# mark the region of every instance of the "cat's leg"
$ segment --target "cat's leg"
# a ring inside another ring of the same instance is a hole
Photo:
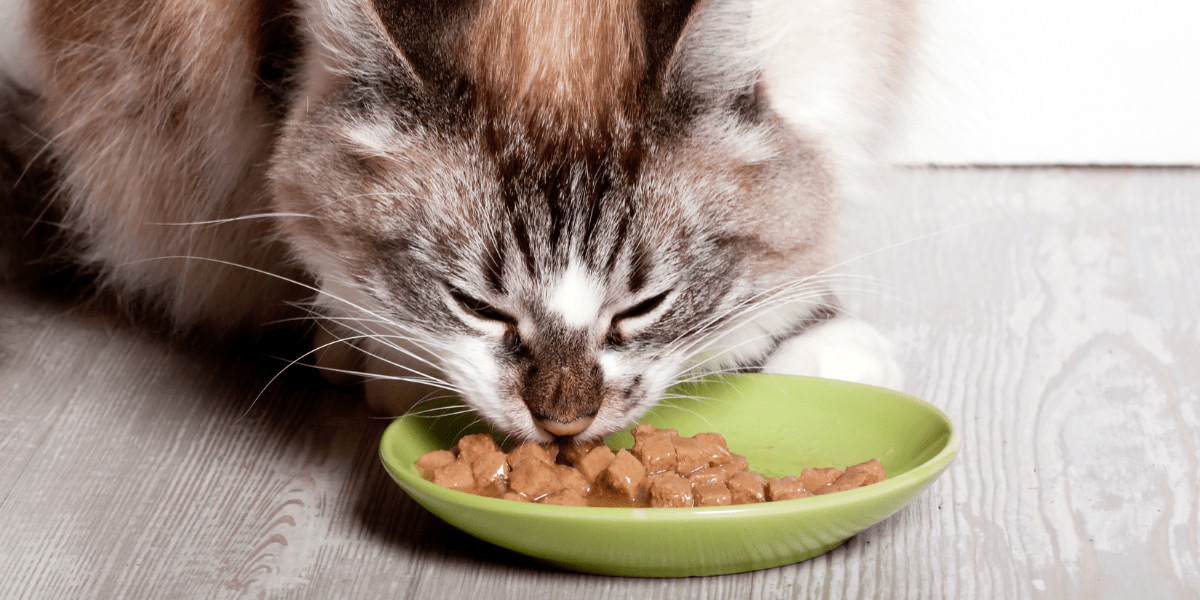
[[[876,328],[856,318],[840,315],[814,325],[780,344],[762,367],[763,373],[803,375],[850,381],[899,390],[903,385],[903,375],[893,356],[891,344]]]

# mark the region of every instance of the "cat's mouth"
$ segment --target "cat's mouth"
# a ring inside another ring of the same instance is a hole
[[[548,416],[544,416],[534,415],[534,421],[536,425],[546,432],[556,437],[567,437],[576,435],[584,431],[594,422],[596,414],[594,412],[588,415],[584,415],[565,422]]]

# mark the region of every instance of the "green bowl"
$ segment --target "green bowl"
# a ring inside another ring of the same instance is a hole
[[[663,577],[711,575],[749,571],[798,562],[828,552],[852,536],[900,510],[946,470],[961,446],[950,419],[939,409],[914,397],[880,388],[825,379],[759,375],[737,375],[676,387],[671,391],[689,399],[669,401],[649,412],[640,422],[676,429],[686,437],[705,430],[724,434],[732,451],[747,456],[752,469],[766,476],[796,475],[805,467],[843,467],[879,457],[888,476],[885,481],[859,489],[808,498],[760,504],[701,508],[600,508],[539,505],[482,497],[443,488],[421,478],[413,463],[425,452],[450,448],[461,435],[489,430],[457,404],[423,405],[419,413],[397,419],[385,431],[380,445],[383,463],[396,482],[421,505],[450,524],[478,538],[569,570],[616,575]],[[610,447],[631,447],[632,439],[627,430],[609,437]]]

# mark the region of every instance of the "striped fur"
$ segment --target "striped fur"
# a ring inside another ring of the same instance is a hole
[[[124,298],[158,307],[182,329],[236,330],[286,313],[287,301],[312,295],[324,342],[353,344],[354,352],[326,352],[320,366],[368,374],[368,394],[416,399],[431,388],[447,388],[503,430],[528,438],[547,439],[546,423],[587,423],[578,435],[595,438],[625,425],[655,403],[668,385],[694,368],[752,368],[812,322],[836,314],[830,288],[817,275],[831,265],[834,220],[852,174],[858,173],[897,69],[906,8],[890,0],[860,0],[853,9],[797,0],[795,6],[725,0],[589,0],[568,3],[539,0],[286,0],[80,2],[29,0],[32,87],[42,108],[34,126],[61,175],[57,197],[67,227],[85,241],[79,258]],[[772,10],[825,20],[830,29],[820,53],[802,47]],[[824,55],[856,57],[831,74]],[[825,95],[782,77],[806,78]]]

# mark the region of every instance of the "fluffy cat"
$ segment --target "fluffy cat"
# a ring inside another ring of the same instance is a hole
[[[911,10],[904,0],[575,0],[106,0],[0,0],[0,54],[8,151],[54,171],[56,186],[52,200],[82,264],[96,272],[100,285],[128,303],[157,310],[182,331],[234,332],[286,316],[301,302],[316,324],[316,363],[335,381],[365,375],[372,402],[408,405],[436,389],[450,390],[500,429],[524,438],[597,437],[626,426],[657,402],[670,383],[706,371],[733,369],[822,375],[896,387],[900,373],[876,330],[840,313],[828,274],[838,207],[872,167],[870,148],[900,75]],[[15,131],[34,133],[14,144]]]

